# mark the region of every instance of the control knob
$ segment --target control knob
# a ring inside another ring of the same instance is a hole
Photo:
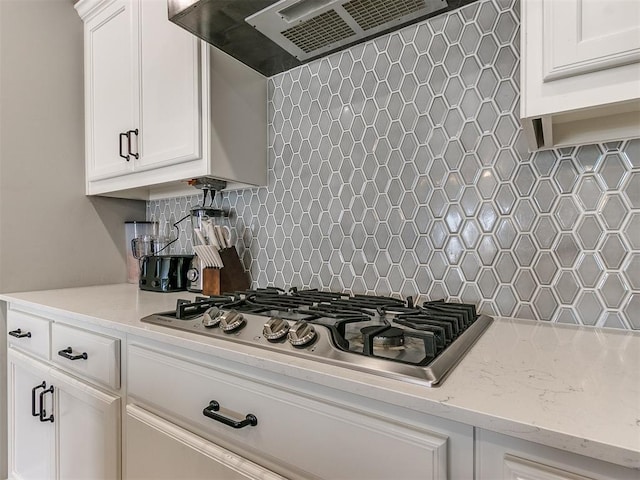
[[[199,272],[198,269],[192,268],[191,268],[187,271],[186,275],[187,279],[189,282],[193,282],[197,281],[199,276]]]
[[[220,316],[224,313],[216,307],[211,307],[204,312],[202,321],[204,328],[212,328],[217,326],[220,322]]]
[[[304,320],[300,320],[293,325],[289,330],[288,334],[288,338],[291,344],[295,346],[304,346],[308,344],[314,340],[316,336],[315,330],[313,326]]]
[[[226,333],[230,333],[243,327],[246,322],[244,316],[240,313],[234,310],[231,310],[224,313],[220,317],[220,328]]]
[[[288,332],[290,328],[289,323],[285,320],[281,318],[277,317],[271,317],[264,325],[263,330],[263,334],[266,339],[272,341],[278,340],[284,337]]]

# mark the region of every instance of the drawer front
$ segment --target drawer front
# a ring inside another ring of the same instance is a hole
[[[50,320],[19,311],[9,310],[7,317],[8,344],[17,348],[28,352],[46,360],[49,360]]]
[[[120,340],[104,335],[79,329],[55,322],[52,326],[52,342],[51,355],[52,361],[64,369],[116,389],[120,388]]]
[[[244,378],[191,362],[187,359],[137,345],[129,345],[127,358],[128,378],[127,382],[130,401],[162,415],[196,433],[223,444],[236,452],[289,477],[314,478],[385,479],[396,478],[447,479],[447,438],[412,426],[386,421]],[[217,415],[238,422],[246,419],[249,413],[255,416],[256,424],[235,428],[211,417]],[[209,404],[213,399],[220,405],[216,412]],[[208,415],[203,414],[208,406]]]

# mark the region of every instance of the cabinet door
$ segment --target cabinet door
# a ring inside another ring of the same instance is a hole
[[[125,475],[128,480],[140,479],[171,480],[179,478],[188,479],[211,479],[218,478],[228,480],[259,479],[266,480],[282,480],[282,477],[263,468],[191,433],[165,421],[135,406],[127,406],[127,414],[126,471]]]
[[[55,406],[55,416],[57,428],[57,440],[58,478],[83,480],[98,479],[115,479],[121,477],[120,458],[120,399],[97,390],[84,383],[58,371],[52,371],[51,376],[56,389]]]
[[[551,34],[543,36],[544,48],[544,77],[546,81],[569,76],[579,75],[595,71],[619,66],[640,61],[640,2],[629,0],[622,1],[564,0],[544,0],[544,29]]]
[[[201,158],[201,123],[200,40],[176,25],[168,21],[166,0],[141,0],[135,4],[139,28],[139,67],[140,83],[139,87],[141,120],[138,144],[140,158],[136,163],[136,170],[150,169]]]
[[[122,139],[120,135],[138,127],[137,114],[137,51],[134,47],[134,38],[133,8],[130,0],[116,0],[85,23],[85,94],[86,110],[85,127],[87,174],[88,180],[104,179],[124,174],[133,169],[134,157],[128,160],[120,156],[121,150],[126,155],[128,146],[126,139]],[[135,140],[135,135],[130,136]]]
[[[586,477],[538,463],[507,455],[504,459],[504,480],[592,480]]]
[[[32,415],[32,389],[42,384],[47,378],[47,368],[42,364],[14,351],[9,348],[8,359],[8,446],[9,478],[18,478],[22,480],[38,480],[54,478],[54,434],[55,424],[50,422],[41,422],[39,418]],[[44,395],[50,400],[45,406],[48,415],[51,410],[51,395]],[[39,394],[45,388],[37,388],[35,406],[37,412]],[[46,385],[47,389],[51,382],[47,381]]]
[[[475,445],[476,479],[505,480],[638,480],[637,470],[627,468],[562,450],[480,429],[476,429]]]

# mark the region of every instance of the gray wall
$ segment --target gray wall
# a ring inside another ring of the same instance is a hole
[[[124,219],[144,219],[144,202],[98,198],[87,198],[84,194],[83,25],[69,0],[1,0],[0,5],[0,168],[0,291],[6,292],[121,282],[126,281],[124,251]]]
[[[519,2],[515,0],[483,0],[269,79],[269,187],[223,194],[222,204],[231,209],[244,263],[257,286],[297,286],[376,294],[411,295],[474,302],[487,314],[621,328],[640,328],[640,140],[583,146],[528,154],[519,120]],[[193,197],[150,202],[147,216],[159,219],[178,219],[199,198]],[[180,246],[188,250],[191,233],[184,231]]]
[[[83,50],[82,23],[69,0],[0,0],[0,291],[7,292],[126,282],[124,243],[124,220],[145,218],[144,202],[85,197],[84,187]],[[0,370],[0,478],[6,478],[6,367]],[[5,330],[5,306],[0,304],[0,334]],[[4,340],[0,349],[0,364],[7,365]]]

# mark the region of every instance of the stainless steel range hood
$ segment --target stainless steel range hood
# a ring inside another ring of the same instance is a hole
[[[226,52],[266,76],[271,76],[321,56],[402,27],[449,9],[448,0],[206,0],[168,0],[169,20],[184,28],[216,47]]]

